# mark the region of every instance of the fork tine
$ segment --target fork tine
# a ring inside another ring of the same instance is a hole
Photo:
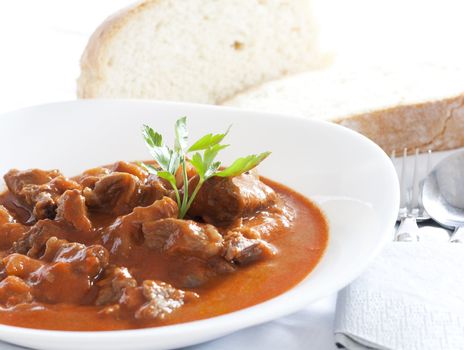
[[[407,199],[406,198],[407,194],[406,175],[406,166],[407,148],[404,148],[403,153],[401,169],[400,176],[400,208],[405,208]]]
[[[426,171],[425,176],[426,176],[430,173],[431,167],[431,158],[432,150],[429,149],[427,152],[427,160]]]
[[[410,211],[411,213],[414,208],[418,208],[419,204],[419,199],[418,201],[419,193],[419,172],[418,167],[419,149],[415,149],[414,162],[413,174],[412,191],[411,200],[409,203],[409,213]]]
[[[419,199],[418,208],[419,212],[418,213],[419,217],[423,217],[424,218],[429,217],[425,210],[425,209],[422,202],[422,193],[423,192],[419,191]],[[427,150],[427,155],[426,166],[424,175],[424,179],[427,177],[431,170],[431,158],[432,150],[428,149],[430,150]]]

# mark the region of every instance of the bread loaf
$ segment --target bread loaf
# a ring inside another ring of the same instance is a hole
[[[81,60],[81,74],[78,80],[78,97],[83,98],[140,98],[199,102],[204,103],[217,103],[251,86],[292,73],[303,71],[322,64],[326,57],[319,55],[316,46],[317,30],[312,19],[308,0],[145,0],[119,12],[106,20],[91,37]]]
[[[422,63],[386,68],[381,66],[365,67],[334,66],[325,70],[304,73],[264,84],[244,92],[225,102],[224,105],[257,110],[294,114],[336,122],[364,134],[378,144],[388,153],[405,148],[412,150],[419,149],[445,150],[464,146],[464,68]]]

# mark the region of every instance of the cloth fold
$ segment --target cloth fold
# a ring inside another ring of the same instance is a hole
[[[354,350],[375,349],[415,350],[464,349],[464,245],[445,243],[408,243],[392,242],[370,266],[363,275],[339,293],[335,322],[335,340],[338,347]]]

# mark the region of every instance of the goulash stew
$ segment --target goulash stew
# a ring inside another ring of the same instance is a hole
[[[25,327],[64,330],[109,330],[154,327],[207,318],[248,307],[283,293],[301,281],[314,267],[321,257],[327,244],[328,226],[319,209],[303,196],[282,185],[260,177],[251,169],[228,177],[219,167],[208,176],[192,158],[180,156],[179,166],[173,171],[174,180],[162,172],[162,166],[156,161],[139,164],[121,161],[111,165],[90,169],[73,178],[67,178],[59,170],[10,170],[4,177],[7,188],[0,196],[0,323]]]

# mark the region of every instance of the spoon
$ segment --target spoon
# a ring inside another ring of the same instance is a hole
[[[454,229],[454,233],[451,235],[450,242],[464,242],[464,151],[458,151],[437,164],[425,179],[422,191],[422,198],[423,206],[431,218],[443,226]]]

